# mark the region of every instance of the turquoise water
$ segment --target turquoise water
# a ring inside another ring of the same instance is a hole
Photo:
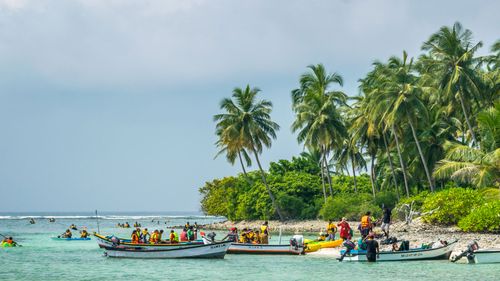
[[[37,219],[37,224],[31,225],[27,220],[0,215],[0,233],[14,236],[23,247],[0,249],[0,255],[3,267],[0,271],[0,280],[218,280],[378,280],[500,280],[500,265],[480,265],[455,264],[445,261],[429,261],[396,263],[339,263],[334,258],[313,256],[274,256],[228,255],[222,260],[185,259],[181,260],[146,260],[114,259],[103,257],[103,251],[99,249],[95,241],[54,241],[49,238],[62,233],[72,222],[80,228],[86,226],[90,233],[97,230],[96,220],[83,215],[79,218],[57,218],[56,223],[50,223],[45,219]],[[188,219],[192,224],[196,221],[201,224],[221,219],[210,217],[169,217],[165,216],[155,217],[109,215],[104,219],[99,219],[101,233],[128,237],[131,230],[118,228],[114,225],[127,221],[131,224],[137,220],[150,230],[162,228],[168,230],[167,226],[184,224]],[[272,243],[277,243],[278,238],[276,234],[271,239]],[[217,237],[221,238],[225,233],[220,232]],[[289,237],[283,237],[284,244]]]

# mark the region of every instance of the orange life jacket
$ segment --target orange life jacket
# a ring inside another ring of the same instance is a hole
[[[133,232],[131,239],[132,237],[132,243],[139,243],[139,237],[136,233],[135,231],[134,234]]]
[[[370,227],[370,217],[366,215],[362,217],[361,222],[361,226],[362,228],[366,228]]]

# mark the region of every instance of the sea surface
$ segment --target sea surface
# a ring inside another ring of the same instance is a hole
[[[148,280],[318,280],[452,280],[500,280],[500,264],[480,264],[476,265],[456,264],[446,261],[395,262],[377,263],[341,263],[331,257],[307,255],[299,256],[278,256],[226,255],[225,259],[215,260],[192,259],[172,260],[140,260],[107,258],[103,256],[103,250],[99,249],[95,241],[55,241],[50,238],[63,233],[72,222],[80,229],[86,227],[90,233],[98,230],[104,234],[112,234],[122,237],[129,237],[132,229],[117,228],[117,223],[127,222],[131,225],[136,221],[150,230],[163,229],[167,232],[174,226],[182,225],[187,222],[202,224],[224,220],[224,218],[170,213],[107,213],[99,214],[99,219],[90,213],[0,213],[0,233],[8,236],[12,236],[24,247],[10,248],[0,248],[0,258],[2,267],[0,271],[0,280]],[[272,235],[270,243],[279,243],[279,235]],[[281,239],[282,243],[288,243],[289,236],[283,235]],[[220,231],[215,238],[221,238],[226,234]],[[29,224],[30,217],[35,218],[36,224]],[[56,218],[56,222],[47,222],[50,217]]]

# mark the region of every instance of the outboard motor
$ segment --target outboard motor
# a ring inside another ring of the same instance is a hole
[[[299,247],[303,247],[304,243],[304,240],[302,235],[294,235],[290,240],[290,245],[296,250],[298,250]]]
[[[452,258],[451,262],[455,262],[459,260],[463,257],[466,256],[469,263],[474,263],[474,251],[478,250],[479,248],[479,247],[478,243],[474,240],[468,244],[467,249],[458,255]]]
[[[116,246],[120,244],[120,242],[119,238],[115,237],[117,236],[112,236],[110,239],[113,244],[113,246]]]
[[[216,233],[214,232],[210,232],[212,233],[208,233],[206,236],[207,238],[210,242],[211,243],[215,243],[215,239]]]

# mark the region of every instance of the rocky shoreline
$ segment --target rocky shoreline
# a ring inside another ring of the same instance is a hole
[[[437,226],[424,223],[419,219],[415,219],[410,225],[403,222],[396,222],[391,225],[390,236],[396,237],[400,240],[408,240],[413,247],[439,240],[451,241],[458,240],[457,246],[455,248],[455,252],[465,249],[472,240],[476,240],[481,248],[500,248],[500,234],[484,233],[467,233],[463,232],[455,226]],[[304,234],[315,235],[322,231],[324,232],[327,224],[325,221],[317,220],[308,220],[306,221],[287,221],[283,222],[275,221],[269,221],[269,228],[272,233],[278,233],[280,229],[283,233]],[[258,229],[262,225],[263,221],[242,221],[236,222],[228,221],[224,221],[201,226],[206,230],[214,230],[225,231],[233,227],[240,229],[247,228]],[[358,236],[357,229],[359,222],[349,222],[352,229],[355,230],[355,236]],[[375,227],[375,233],[381,233],[380,227]]]

